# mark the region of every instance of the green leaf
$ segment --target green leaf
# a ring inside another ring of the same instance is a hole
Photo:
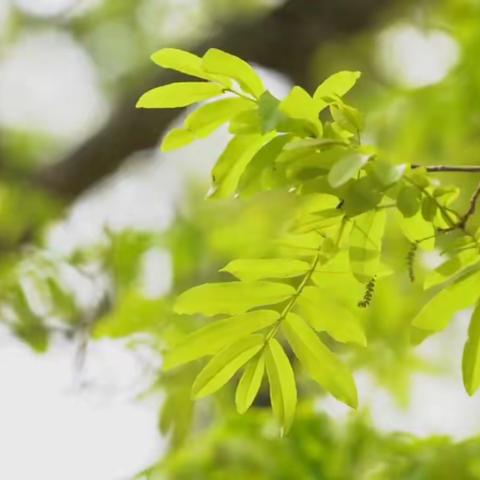
[[[238,182],[245,169],[254,155],[265,143],[271,139],[274,133],[265,136],[257,135],[242,135],[233,137],[218,160],[212,172],[213,187],[209,195],[214,198],[224,198],[233,194],[236,190]]]
[[[389,162],[377,159],[372,164],[372,170],[375,176],[381,184],[385,186],[389,186],[399,181],[402,177],[406,169],[406,164],[393,164]]]
[[[280,135],[272,139],[258,150],[248,164],[239,181],[239,185],[238,189],[241,194],[245,195],[249,195],[265,189],[265,173],[270,172],[273,174],[275,167],[275,160],[280,154],[283,148],[291,139],[291,135]]]
[[[468,338],[464,348],[462,365],[463,379],[464,385],[467,392],[471,397],[474,394],[480,385],[480,303],[477,303],[476,307],[472,315],[468,332]]]
[[[199,56],[183,50],[172,48],[164,48],[154,53],[151,57],[152,61],[163,68],[170,69],[189,75],[208,80],[213,80],[218,81],[228,87],[231,87],[231,81],[224,77],[210,74],[205,71],[202,66],[202,60]]]
[[[413,216],[419,211],[421,202],[421,193],[417,187],[411,186],[404,186],[399,192],[397,198],[397,207],[404,216],[408,218]]]
[[[212,358],[196,377],[192,387],[192,396],[197,399],[204,397],[213,393],[218,390],[228,382],[238,370],[261,350],[264,345],[265,338],[261,335],[251,335],[241,339],[223,350]]]
[[[432,332],[436,332],[445,328],[456,313],[474,304],[480,293],[480,272],[476,271],[461,276],[448,286],[444,287],[424,305],[412,322],[414,327]]]
[[[376,275],[379,265],[382,241],[384,232],[386,219],[385,210],[370,211],[355,218],[350,236],[350,242],[349,255],[352,272],[357,280],[363,283],[367,283]]]
[[[354,134],[358,134],[363,126],[363,120],[360,112],[356,109],[347,105],[343,104],[343,102],[337,101],[336,103],[330,106],[330,112],[335,122],[331,127],[338,127]],[[343,132],[339,132],[342,134]]]
[[[94,324],[93,333],[93,338],[100,338],[104,337],[119,338],[141,332],[151,332],[161,327],[167,318],[168,310],[164,299],[149,299],[144,297],[137,292],[130,291],[126,294],[121,296],[113,311],[102,317]]]
[[[428,196],[427,196],[423,199],[422,204],[421,211],[423,218],[427,221],[431,222],[435,218],[437,211],[437,205],[436,201],[432,198]]]
[[[465,267],[470,265],[478,261],[478,251],[473,249],[462,251],[449,258],[435,269],[427,273],[425,277],[423,288],[427,289],[444,282]]]
[[[164,108],[174,108],[183,107],[223,94],[223,87],[214,83],[200,82],[178,82],[155,88],[148,91],[140,97],[136,105],[137,108],[147,108],[151,109]]]
[[[264,133],[271,131],[276,129],[278,123],[282,116],[279,110],[280,101],[275,97],[268,91],[265,91],[261,96],[258,103],[258,110],[262,131]]]
[[[309,125],[312,132],[315,136],[322,136],[323,130],[322,125],[318,117],[318,109],[312,97],[302,88],[298,86],[294,86],[286,98],[281,102],[279,107],[280,111],[292,119],[301,120],[305,121]]]
[[[265,90],[262,80],[251,66],[246,62],[238,57],[218,49],[210,48],[203,57],[202,65],[205,71],[216,74],[224,75],[237,81],[241,88],[245,91],[252,94],[255,98],[259,98]]]
[[[256,358],[249,361],[240,380],[236,390],[235,401],[237,410],[241,415],[249,409],[258,393],[265,371],[265,359],[264,355],[260,355]]]
[[[268,310],[257,310],[251,312],[221,320],[215,322],[207,325],[197,330],[190,334],[165,355],[163,367],[167,370],[215,353],[224,347],[243,337],[267,327],[279,319],[279,313]]]
[[[399,224],[402,231],[409,241],[414,242],[419,242],[420,247],[425,250],[432,250],[435,246],[435,227],[432,223],[425,220],[419,211],[418,213],[411,217],[401,217]]]
[[[161,148],[160,146],[162,152],[167,152],[175,150],[181,148],[194,142],[197,138],[194,133],[186,129],[182,128],[173,128],[166,134],[162,141]]]
[[[189,115],[187,117],[182,128],[175,128],[169,131],[162,142],[161,151],[170,151],[184,146],[209,135],[226,122],[243,110],[251,109],[251,103],[242,98],[226,98],[218,101],[205,104],[200,107]]]
[[[341,97],[351,90],[361,75],[361,72],[357,71],[341,71],[330,76],[318,86],[314,94],[314,100],[321,106],[326,103],[327,97]]]
[[[242,259],[234,260],[227,264],[221,271],[229,272],[240,280],[247,281],[277,278],[290,278],[297,277],[306,273],[310,267],[308,263],[300,260],[283,258],[276,258],[272,259]]]
[[[358,155],[352,155],[344,158],[335,163],[331,169],[328,175],[328,179],[329,183],[333,188],[337,188],[344,184],[357,175],[360,170],[365,164],[367,160],[366,158]]]
[[[297,301],[300,310],[304,315],[310,325],[318,332],[326,332],[338,342],[347,343],[354,343],[362,346],[366,346],[367,341],[361,324],[355,317],[351,311],[331,298],[331,292],[323,291],[315,287],[308,286],[304,288]]]
[[[295,354],[298,358],[310,376],[324,388],[339,400],[356,409],[358,403],[356,387],[352,374],[349,370],[321,341],[317,335],[300,316],[290,312],[282,324],[282,329]]]
[[[294,294],[295,290],[292,286],[280,283],[261,281],[250,282],[209,283],[194,287],[184,292],[178,297],[174,308],[176,313],[181,314],[202,314],[208,316],[212,316],[218,314],[229,314],[233,315],[245,312],[252,308],[265,305],[271,305],[283,302]]]
[[[282,426],[282,435],[288,433],[294,418],[297,400],[297,392],[294,374],[289,360],[283,349],[277,340],[273,338],[268,341],[266,352],[266,363],[267,371],[270,387],[270,397],[273,411],[279,422]]]
[[[369,176],[365,176],[357,180],[353,180],[346,185],[346,190],[342,192],[343,200],[344,198],[344,209],[347,214],[352,217],[373,209],[381,202],[383,196],[383,192],[378,190],[378,183]]]

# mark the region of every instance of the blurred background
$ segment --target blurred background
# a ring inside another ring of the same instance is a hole
[[[287,194],[260,195],[248,201],[205,201],[210,168],[229,138],[226,130],[177,152],[161,154],[157,145],[168,128],[181,121],[185,112],[134,110],[136,100],[147,88],[177,80],[177,74],[162,71],[148,60],[151,53],[164,46],[184,48],[202,54],[209,46],[224,49],[254,63],[273,93],[283,96],[294,82],[311,90],[328,75],[340,69],[361,70],[364,76],[349,100],[366,114],[365,139],[380,146],[393,161],[431,164],[480,163],[480,2],[476,0],[69,0],[0,0],[0,476],[1,480],[254,479],[480,479],[480,400],[466,396],[461,379],[461,355],[469,317],[461,312],[447,331],[414,348],[408,338],[410,320],[425,299],[420,286],[410,284],[406,270],[407,242],[392,234],[385,254],[398,273],[380,284],[373,305],[363,314],[369,340],[368,349],[338,348],[356,368],[361,408],[353,414],[301,377],[302,402],[292,434],[280,440],[268,409],[259,404],[242,418],[232,410],[232,392],[227,387],[212,399],[191,404],[188,390],[198,364],[166,374],[161,371],[163,349],[203,320],[173,316],[170,304],[177,293],[199,282],[217,278],[219,268],[232,258],[268,256],[269,246],[293,205]],[[453,174],[441,179],[462,186],[459,206],[468,199],[474,179]],[[434,252],[421,259],[425,272],[439,261]]]

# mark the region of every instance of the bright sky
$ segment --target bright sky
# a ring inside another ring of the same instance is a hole
[[[162,443],[157,430],[157,401],[143,402],[135,401],[132,394],[137,390],[139,379],[143,379],[142,366],[138,359],[120,344],[115,342],[101,342],[91,348],[85,380],[87,384],[83,389],[79,387],[73,366],[75,351],[71,345],[60,343],[52,348],[47,355],[36,355],[24,345],[3,336],[0,345],[0,478],[7,480],[126,480],[143,468],[156,460],[162,451]]]

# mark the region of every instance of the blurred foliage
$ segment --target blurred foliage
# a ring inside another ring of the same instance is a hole
[[[480,444],[478,439],[454,444],[446,437],[434,437],[421,441],[408,434],[379,434],[369,424],[368,417],[360,415],[340,426],[304,404],[299,412],[297,420],[288,436],[282,439],[276,436],[275,429],[268,414],[259,408],[246,417],[228,415],[205,436],[192,439],[187,449],[176,452],[150,469],[138,475],[138,480],[158,480],[166,478],[174,480],[197,479],[251,478],[256,479],[322,479],[341,480],[345,479],[372,480],[447,480],[454,479],[471,480],[478,479],[480,474],[479,452]]]
[[[0,182],[0,269],[2,322],[36,351],[47,351],[49,343],[60,336],[76,341],[87,333],[91,340],[108,337],[132,339],[131,346],[152,346],[159,356],[187,333],[205,324],[201,316],[188,318],[171,313],[175,295],[198,283],[225,279],[217,270],[234,257],[269,257],[276,249],[274,239],[284,232],[284,219],[291,217],[296,202],[287,194],[260,195],[241,201],[204,202],[199,192],[204,186],[191,187],[173,224],[164,233],[134,230],[106,231],[104,237],[65,256],[51,251],[47,231],[65,215],[60,201],[30,187],[28,177],[64,146],[37,133],[1,129],[0,158],[3,176]],[[417,439],[405,434],[378,434],[367,416],[358,415],[346,425],[333,421],[302,402],[290,434],[281,440],[268,412],[264,407],[269,399],[264,385],[252,411],[241,417],[231,411],[234,394],[231,386],[194,406],[190,398],[190,387],[201,366],[197,363],[169,372],[158,371],[157,380],[148,393],[161,393],[164,399],[159,414],[159,429],[170,438],[171,449],[167,456],[139,479],[184,478],[415,479],[480,479],[479,444],[477,439],[455,444],[447,438]],[[320,46],[312,63],[312,76],[317,82],[338,69],[361,70],[365,73],[350,101],[367,113],[364,139],[379,146],[384,155],[393,163],[455,164],[480,164],[478,99],[480,95],[480,64],[478,60],[480,5],[476,0],[419,1],[387,18],[381,31],[370,31],[352,39]],[[256,15],[277,2],[212,0],[185,3],[181,12],[176,2],[107,0],[92,8],[42,19],[12,6],[10,20],[0,34],[0,60],[21,37],[47,27],[68,31],[93,58],[107,97],[114,102],[136,79],[146,75],[148,55],[159,46],[191,42],[217,27],[219,21],[239,15]],[[378,283],[372,304],[358,315],[370,341],[368,349],[342,346],[329,337],[323,338],[357,370],[366,370],[403,405],[408,403],[411,376],[420,371],[435,372],[447,366],[427,364],[418,357],[409,339],[411,320],[427,299],[420,285],[432,274],[425,255],[416,257],[416,284],[409,280],[409,243],[392,228],[384,244],[384,260],[396,273]],[[420,87],[403,83],[401,77],[390,74],[377,57],[379,36],[387,27],[413,26],[421,35],[440,31],[457,43],[458,61],[441,81]],[[155,249],[171,256],[173,287],[165,295],[149,297],[143,284],[142,269],[147,253]],[[453,208],[463,211],[476,181],[474,175],[442,174],[441,181],[462,186]],[[300,391],[311,397],[324,396],[295,366]],[[181,15],[184,28],[171,28],[175,15]],[[91,292],[86,302],[78,292],[84,288]],[[472,218],[472,226],[479,226],[478,215]]]

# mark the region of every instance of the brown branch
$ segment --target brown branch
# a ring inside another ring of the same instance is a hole
[[[449,172],[453,172],[464,173],[468,172],[473,173],[480,173],[480,165],[462,165],[458,166],[454,165],[430,165],[412,164],[411,167],[413,169],[424,168],[428,172],[436,173]]]
[[[479,183],[476,188],[472,195],[469,203],[469,207],[465,214],[461,217],[461,219],[458,226],[464,230],[469,220],[475,213],[480,195],[480,183]]]

